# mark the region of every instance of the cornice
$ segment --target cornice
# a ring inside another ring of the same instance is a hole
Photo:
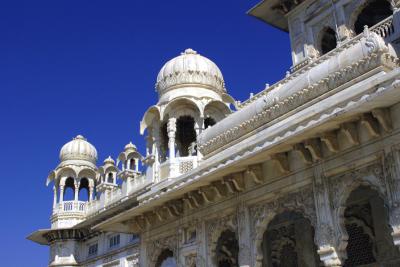
[[[208,141],[202,144],[198,147],[202,154],[206,156],[212,152],[247,134],[263,125],[308,102],[356,78],[361,75],[378,67],[383,66],[389,69],[393,69],[399,66],[399,60],[385,51],[379,50],[345,67],[338,71],[329,75],[325,78],[307,87],[272,105],[266,105],[266,107],[251,118],[242,122],[235,127],[224,132],[214,137]]]

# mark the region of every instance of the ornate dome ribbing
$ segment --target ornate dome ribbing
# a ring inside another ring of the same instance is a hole
[[[60,155],[60,159],[61,161],[72,160],[86,160],[96,164],[97,158],[97,151],[95,147],[86,140],[83,136],[79,135],[78,135],[71,141],[67,143],[61,148]]]
[[[189,48],[184,51],[181,55],[172,59],[165,64],[160,71],[157,78],[156,88],[160,95],[169,90],[177,88],[189,86],[204,87],[215,91],[219,93],[225,93],[226,91],[223,77],[221,72],[217,65],[209,59],[199,54],[195,51]]]

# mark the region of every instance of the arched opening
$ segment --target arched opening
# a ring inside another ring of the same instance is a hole
[[[64,191],[63,200],[65,201],[69,201],[74,200],[75,195],[74,197],[75,187],[74,180],[72,177],[68,177],[65,182]]]
[[[207,117],[206,119],[205,117],[204,124],[204,129],[208,129],[207,128],[212,126],[216,124],[216,121],[211,117]]]
[[[160,162],[164,162],[166,160],[168,151],[168,138],[167,123],[163,123],[160,128],[160,136],[161,140],[160,145],[160,153],[159,158],[160,156]]]
[[[331,28],[327,28],[325,29],[324,29],[322,34],[320,48],[321,46],[321,53],[324,54],[328,53],[329,52],[337,47],[337,40],[335,31]]]
[[[107,182],[108,183],[114,183],[113,173],[110,172],[108,175]]]
[[[215,250],[216,256],[216,262],[218,267],[237,267],[238,265],[238,257],[239,249],[238,242],[236,236],[236,235],[233,231],[229,230],[224,230],[221,234],[217,242],[216,247],[216,252]]]
[[[348,236],[348,243],[346,248],[347,256],[344,266],[362,266],[372,264],[379,266],[386,266],[387,264],[391,266],[399,266],[400,262],[400,253],[394,245],[390,234],[391,230],[388,223],[388,213],[383,200],[379,196],[377,192],[365,186],[361,186],[352,192],[346,202],[346,208],[344,214],[344,222]]]
[[[393,14],[392,8],[390,2],[386,0],[372,0],[364,7],[358,16],[355,22],[354,26],[354,30],[356,34],[360,34],[363,30],[365,26],[371,27]]]
[[[322,266],[317,253],[317,248],[314,243],[314,230],[309,221],[300,214],[301,213],[287,211],[277,215],[268,225],[268,227],[263,236],[262,247],[263,256],[262,267],[276,267],[317,266]]]
[[[177,119],[176,126],[177,129],[176,134],[177,156],[179,157],[183,157],[188,156],[194,154],[193,151],[195,148],[196,141],[195,122],[192,116],[182,116]]]
[[[89,199],[89,182],[87,178],[83,178],[80,180],[79,191],[78,200],[81,201],[88,201]]]
[[[136,164],[134,159],[132,159],[134,158],[130,159],[130,170],[136,170]]]
[[[155,265],[155,267],[176,267],[177,265],[172,251],[168,249],[165,249],[159,256]]]

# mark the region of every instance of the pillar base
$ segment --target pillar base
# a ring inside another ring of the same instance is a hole
[[[330,246],[324,246],[319,248],[318,253],[322,262],[324,263],[324,266],[335,267],[342,266],[342,262],[335,248]]]
[[[391,234],[393,238],[394,245],[398,247],[400,251],[400,225],[396,225],[398,226],[392,226],[393,232]]]

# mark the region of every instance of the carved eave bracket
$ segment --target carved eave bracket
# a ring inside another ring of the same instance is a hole
[[[305,147],[303,143],[299,143],[294,145],[293,149],[298,152],[302,160],[305,164],[312,164],[312,156],[309,150]]]
[[[285,174],[290,173],[290,167],[288,158],[288,154],[285,152],[281,152],[283,153],[278,153],[271,156],[271,160],[275,163],[281,173]]]
[[[315,138],[307,140],[304,143],[305,148],[307,148],[311,154],[314,161],[318,161],[322,159],[322,155],[321,146],[319,139]]]
[[[376,109],[372,110],[372,116],[377,119],[379,123],[386,132],[391,132],[392,130],[392,122],[389,109],[385,108],[378,108],[380,109]]]
[[[369,113],[366,113],[361,116],[361,124],[367,129],[370,136],[375,137],[379,137],[379,127],[377,122],[375,118]]]
[[[359,140],[358,135],[356,124],[355,122],[346,122],[341,125],[341,129],[345,135],[348,141],[351,145],[357,145],[359,144]]]
[[[335,153],[339,152],[339,146],[336,132],[335,131],[331,131],[331,132],[324,133],[321,137],[321,141],[325,143],[330,152]]]

